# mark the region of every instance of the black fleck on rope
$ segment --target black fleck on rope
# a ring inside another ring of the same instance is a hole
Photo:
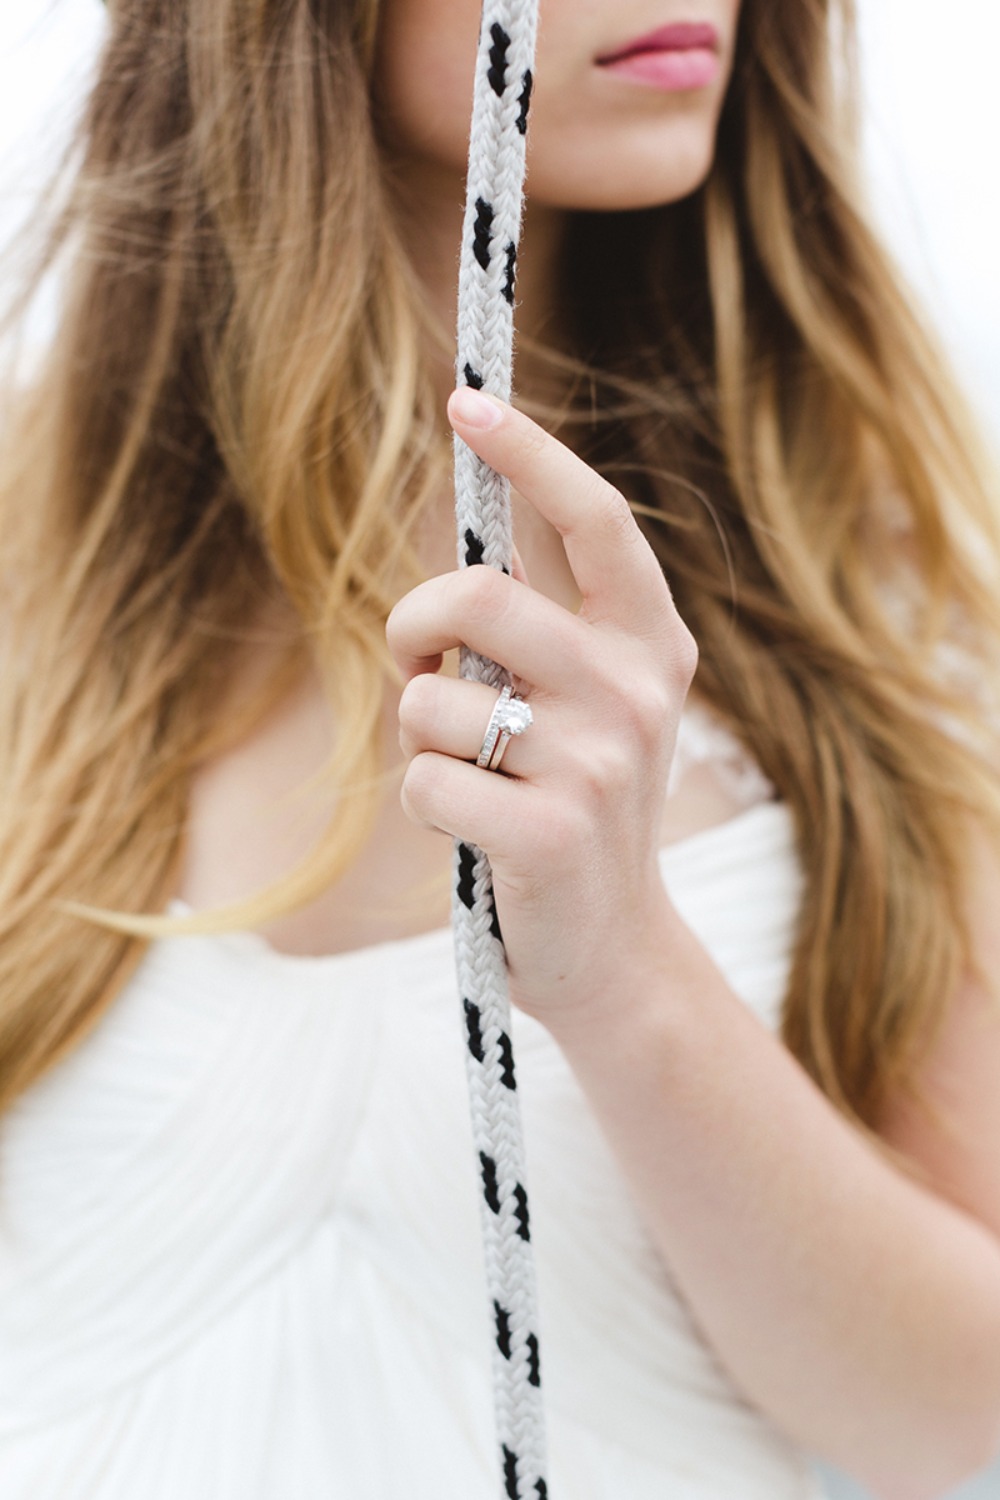
[[[497,941],[502,943],[502,935],[495,903],[495,898],[491,885],[487,900],[488,907],[490,914],[490,933]]]
[[[497,1215],[500,1211],[500,1204],[498,1192],[497,1171],[495,1160],[480,1151],[480,1161],[482,1174],[484,1198],[491,1211]]]
[[[528,115],[533,85],[533,72],[529,69],[524,72],[522,79],[522,90],[518,100],[520,111],[514,126],[522,135],[526,134]]]
[[[502,294],[507,302],[512,305],[514,301],[514,288],[517,256],[516,247],[513,242],[509,242],[506,248],[505,282],[502,290]]]
[[[513,1053],[511,1039],[505,1032],[501,1032],[498,1041],[502,1067],[501,1080],[504,1086],[512,1090],[516,1088]]]
[[[481,1027],[481,1014],[478,1007],[466,998],[463,1002],[466,1019],[469,1049],[475,1059],[480,1063],[484,1061],[483,1041]]]
[[[459,856],[457,890],[459,897],[465,906],[471,910],[474,906],[475,901],[474,884],[474,874],[476,859],[476,852],[473,847],[462,842],[459,847]]]
[[[501,1493],[511,1500],[547,1500],[544,1418],[540,1389],[539,1326],[514,1049],[505,951],[488,854],[471,843],[455,839],[452,914],[474,1149],[478,1159],[478,1189],[490,1322],[497,1336],[490,1340]],[[532,85],[538,0],[484,0],[476,67],[464,219],[460,252],[456,381],[510,400],[512,383],[514,292],[522,214],[527,122]],[[511,573],[513,547],[508,482],[455,436],[456,555],[460,567],[483,565]],[[460,651],[459,676],[500,689],[511,680],[505,667],[463,646]]]
[[[497,1345],[505,1359],[509,1359],[511,1355],[510,1328],[510,1315],[494,1298],[494,1308],[496,1324],[496,1335]]]
[[[490,265],[490,244],[494,212],[493,206],[481,197],[476,200],[476,218],[474,226],[473,252],[477,261],[484,270],[488,270]]]
[[[499,23],[494,22],[490,29],[490,33],[493,44],[489,52],[490,65],[487,75],[490,85],[497,96],[502,97],[504,91],[507,57],[511,42],[511,38]]]
[[[519,1236],[526,1241],[530,1240],[528,1200],[526,1192],[522,1184],[518,1182],[514,1186],[513,1190],[515,1203],[515,1210]]]
[[[484,559],[484,541],[475,535],[471,528],[467,528],[465,534],[466,549],[465,554],[465,560],[466,566],[482,564]]]
[[[504,1444],[502,1449],[503,1453],[504,1465],[505,1493],[509,1500],[520,1500],[520,1491],[518,1483],[518,1461],[515,1453]]]

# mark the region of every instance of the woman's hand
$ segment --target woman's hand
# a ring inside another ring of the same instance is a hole
[[[459,437],[515,487],[560,534],[584,604],[577,615],[531,589],[518,563],[512,578],[489,566],[473,566],[429,579],[398,601],[387,621],[387,641],[406,681],[399,706],[401,748],[409,760],[400,795],[411,820],[476,844],[490,856],[497,912],[505,946],[512,1002],[546,1024],[623,1002],[647,955],[652,960],[670,911],[658,864],[659,832],[678,719],[697,661],[695,642],[678,615],[659,564],[622,496],[567,448],[523,414],[495,398],[463,388],[451,396],[447,413]],[[439,675],[443,653],[462,643],[506,667],[535,720],[523,735],[511,739],[498,772],[477,767],[476,761],[498,693],[485,684]]]

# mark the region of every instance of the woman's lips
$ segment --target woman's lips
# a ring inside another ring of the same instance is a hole
[[[703,88],[713,83],[719,73],[718,36],[714,26],[702,23],[677,23],[657,30],[626,44],[613,53],[596,60],[604,71],[666,90],[680,91]]]

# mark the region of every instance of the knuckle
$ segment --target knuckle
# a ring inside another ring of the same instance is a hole
[[[437,784],[437,771],[433,758],[425,753],[419,753],[412,758],[402,779],[401,790],[409,807],[418,812],[425,808],[433,798]]]
[[[436,600],[438,585],[437,578],[424,579],[394,604],[386,618],[385,627],[385,637],[391,653],[401,656],[408,656],[436,608]]]
[[[623,670],[621,657],[611,650],[602,650],[597,642],[597,649],[592,651],[588,666],[593,696],[593,705],[598,705],[607,700],[613,704],[622,692]]]
[[[490,624],[503,614],[509,600],[505,577],[497,569],[483,564],[477,564],[461,570],[456,585],[456,607],[459,619],[463,622],[481,626]]]
[[[618,797],[634,778],[635,762],[627,741],[620,733],[602,738],[599,743],[590,745],[586,758],[579,761],[575,771],[583,805],[589,809],[592,816],[605,808],[610,800]]]
[[[687,689],[696,674],[699,660],[699,649],[695,637],[681,621],[675,635],[670,663],[677,680]]]
[[[521,432],[518,445],[520,461],[530,464],[540,457],[551,440],[546,431],[533,423]]]
[[[636,524],[630,505],[622,492],[606,482],[602,482],[601,492],[600,525],[609,538],[619,542],[634,535],[636,530]]]
[[[650,647],[643,641],[640,651],[630,654],[623,664],[622,657],[595,660],[592,665],[598,697],[606,704],[607,722],[613,726],[615,743],[627,751],[637,738],[644,746],[656,742],[673,716],[677,692],[669,666],[661,661],[659,650],[653,650],[654,661],[650,662]]]
[[[385,629],[386,640],[391,652],[395,652],[401,649],[403,642],[403,636],[405,625],[405,612],[402,606],[402,602],[398,602],[391,610],[386,620]]]
[[[621,720],[627,728],[630,738],[649,748],[659,741],[671,719],[672,695],[666,684],[651,676],[636,679],[631,683],[621,705]]]
[[[401,728],[412,733],[418,731],[432,715],[437,695],[437,680],[433,674],[424,672],[413,677],[404,687],[399,700],[398,715]]]

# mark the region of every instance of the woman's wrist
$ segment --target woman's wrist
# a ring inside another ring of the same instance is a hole
[[[586,993],[576,992],[569,1004],[548,1006],[539,1018],[570,1060],[604,1052],[612,1030],[621,1043],[634,1034],[638,1039],[652,1027],[659,1030],[669,1022],[669,1013],[684,1006],[692,986],[676,982],[685,968],[683,950],[696,941],[664,890],[651,898],[649,908],[632,939],[608,955],[607,966],[593,972]]]

